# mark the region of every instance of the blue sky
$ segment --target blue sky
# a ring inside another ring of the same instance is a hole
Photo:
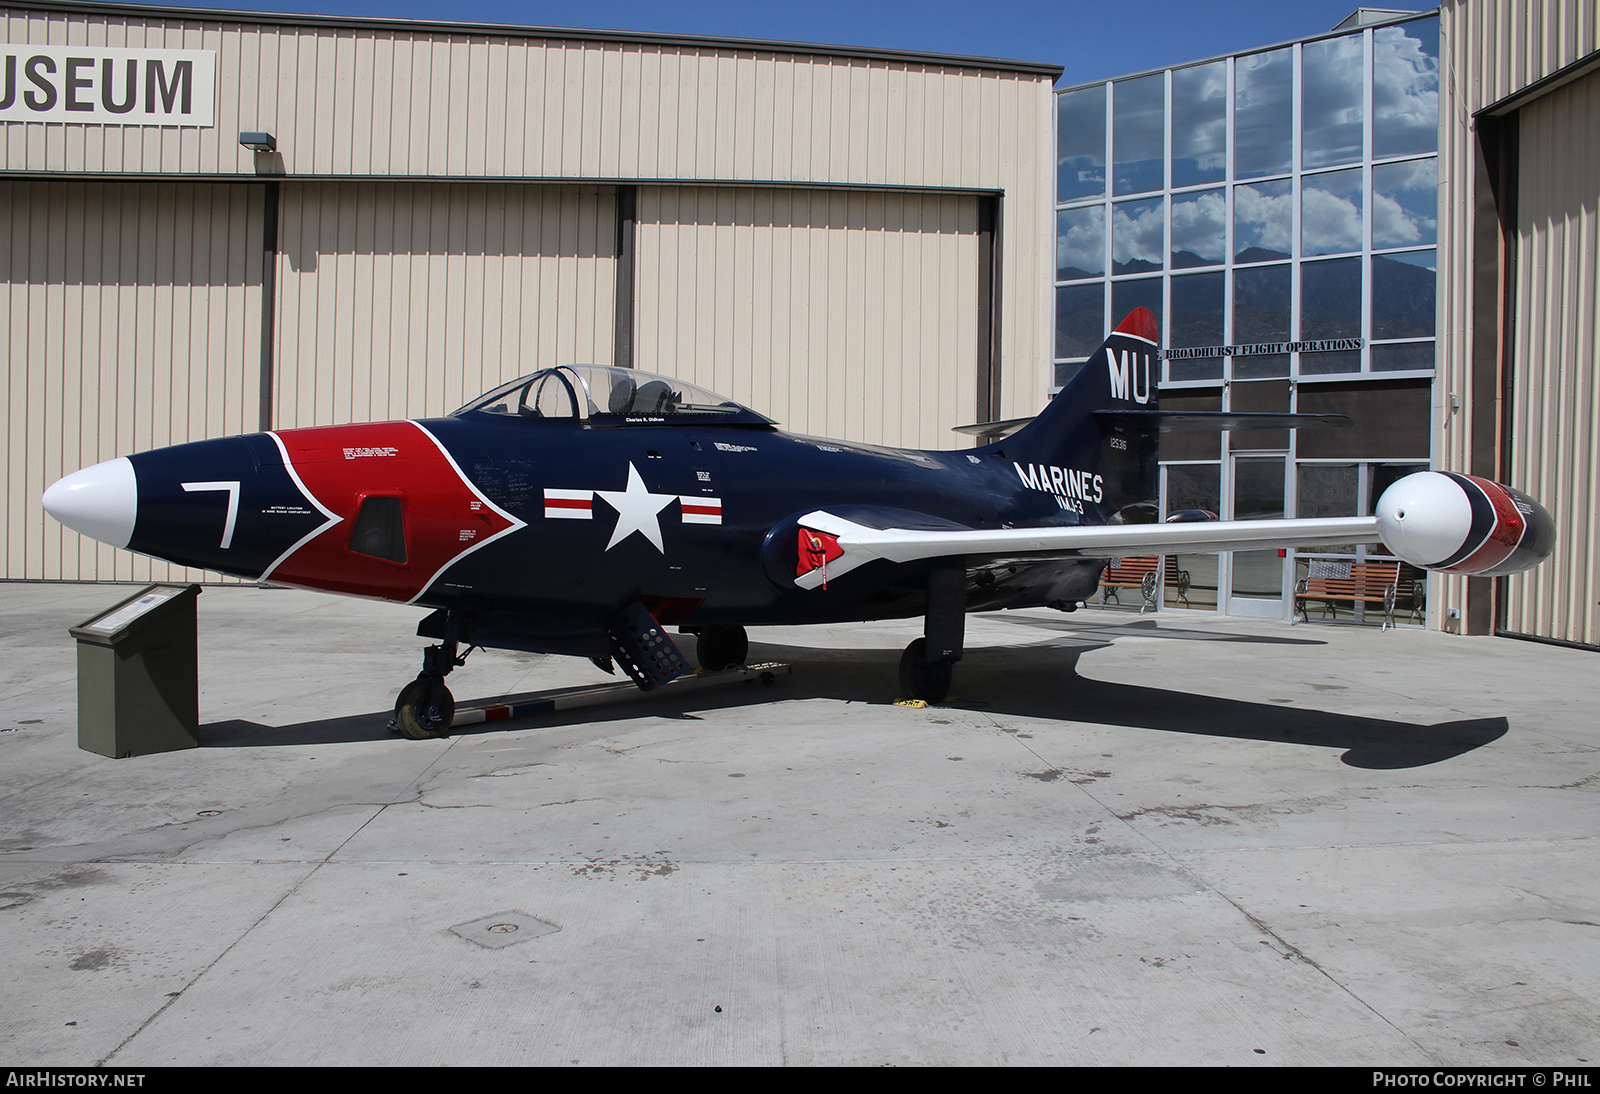
[[[729,0],[621,0],[589,5],[528,0],[267,0],[238,5],[245,10],[644,31],[809,42],[1010,58],[1063,65],[1063,86],[1250,48],[1330,30],[1358,6],[1355,0],[1224,0],[1220,3],[1171,0],[1113,0],[1099,4],[1074,0],[997,0],[983,5],[964,0],[817,0],[801,5],[762,4]],[[1417,0],[1390,0],[1384,7],[1428,9]],[[178,0],[178,6],[230,7],[224,2],[188,4]]]

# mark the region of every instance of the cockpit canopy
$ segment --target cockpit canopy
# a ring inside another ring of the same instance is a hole
[[[525,418],[575,421],[601,426],[711,424],[771,426],[772,420],[746,407],[681,380],[641,371],[601,365],[564,365],[543,370],[507,383],[456,411],[455,416],[477,413],[519,416]]]

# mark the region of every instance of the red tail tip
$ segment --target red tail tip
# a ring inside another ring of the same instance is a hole
[[[1148,308],[1140,307],[1131,311],[1115,329],[1116,333],[1132,335],[1155,343],[1159,342],[1159,325],[1153,313]]]

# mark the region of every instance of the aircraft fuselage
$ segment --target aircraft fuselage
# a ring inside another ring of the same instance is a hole
[[[133,456],[138,502],[129,548],[178,563],[281,584],[535,622],[556,649],[598,643],[607,613],[640,598],[683,625],[828,622],[919,614],[925,594],[914,572],[886,588],[870,571],[848,574],[820,589],[794,585],[797,517],[822,505],[847,514],[854,506],[967,529],[1100,522],[1104,483],[1088,471],[1014,462],[997,446],[960,451],[906,451],[793,435],[772,428],[640,424],[598,429],[581,422],[473,413],[448,418],[301,429],[199,442]],[[1059,559],[1007,568],[974,592],[989,608],[1081,598],[1094,589],[1099,562]],[[362,513],[376,499],[400,520],[398,529],[372,529]]]

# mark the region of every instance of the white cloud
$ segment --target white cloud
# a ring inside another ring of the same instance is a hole
[[[1376,194],[1373,203],[1373,235],[1375,248],[1399,247],[1415,243],[1434,243],[1437,238],[1437,219],[1405,207],[1387,195]]]
[[[1302,228],[1303,254],[1310,255],[1338,253],[1360,250],[1362,245],[1361,211],[1358,192],[1355,196],[1307,185],[1303,189],[1302,212]]]
[[[1158,200],[1147,202],[1127,202],[1114,207],[1112,243],[1114,264],[1122,264],[1138,259],[1161,265],[1163,258],[1164,226],[1163,203]]]
[[[1201,193],[1196,197],[1174,198],[1172,210],[1172,248],[1173,252],[1188,251],[1203,258],[1220,262],[1224,259],[1226,218],[1226,203],[1221,191]]]
[[[1075,268],[1093,274],[1104,273],[1104,228],[1103,211],[1100,206],[1068,212],[1062,216],[1057,241],[1057,268],[1063,270]]]
[[[1421,40],[1406,33],[1406,26],[1379,29],[1374,36],[1374,136],[1377,155],[1397,154],[1409,151],[1430,151],[1437,147],[1439,60],[1427,52]]]
[[[1258,186],[1238,186],[1235,191],[1236,252],[1245,250],[1253,246],[1288,254],[1292,251],[1293,197],[1286,184],[1267,184]],[[1269,193],[1281,187],[1282,193]]]

